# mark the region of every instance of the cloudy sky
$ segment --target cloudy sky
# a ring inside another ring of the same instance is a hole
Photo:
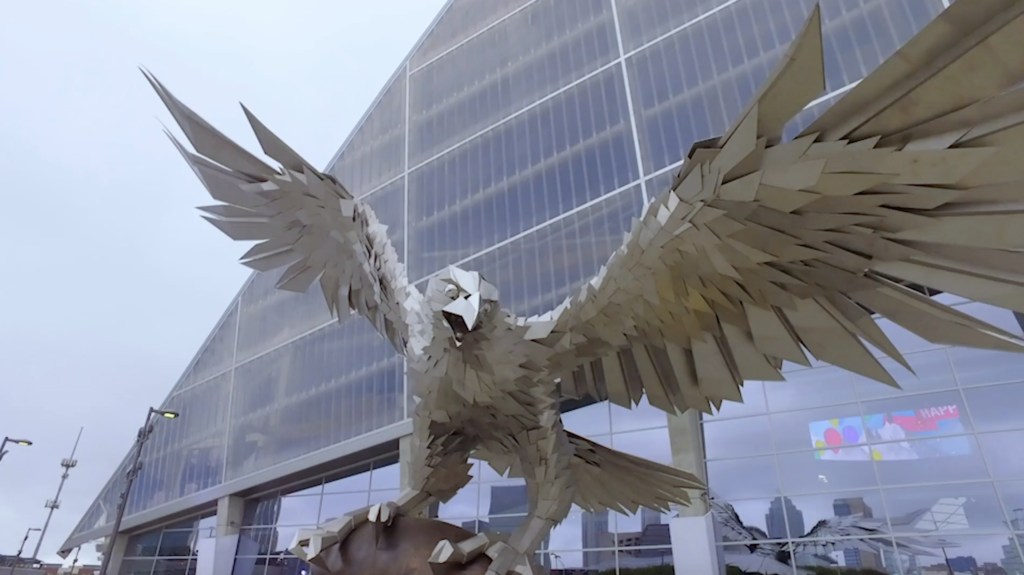
[[[249,273],[235,262],[243,250],[202,220],[193,207],[210,203],[202,187],[163,134],[160,123],[172,121],[136,66],[145,65],[183,101],[252,151],[259,150],[237,102],[241,102],[315,165],[326,164],[442,5],[444,0],[295,0],[288,2],[258,0],[56,1],[6,3],[0,51],[0,164],[5,174],[0,242],[6,247],[0,293],[0,434],[34,439],[33,448],[13,448],[0,465],[0,553],[14,553],[27,527],[41,526],[60,478],[60,459],[68,456],[80,426],[85,429],[72,473],[39,556],[49,561],[128,450],[147,407],[161,402]]]

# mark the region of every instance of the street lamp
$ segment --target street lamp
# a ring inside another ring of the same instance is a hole
[[[13,575],[14,574],[23,551],[26,543],[32,531],[42,531],[38,528],[29,528],[26,532],[21,544],[15,557],[10,570],[9,575]]]
[[[108,575],[108,568],[133,483],[142,467],[140,460],[144,444],[153,431],[152,417],[156,415],[167,419],[175,419],[181,415],[177,412],[165,410],[159,410],[152,408],[148,409],[144,425],[139,429],[135,443],[133,459],[126,473],[126,481],[125,486],[120,495],[115,519],[109,541],[105,549],[99,575]]]
[[[24,439],[15,439],[5,436],[3,440],[0,444],[0,459],[1,461],[6,453],[5,448],[8,443],[10,443],[21,446],[30,446],[34,443],[32,441]]]

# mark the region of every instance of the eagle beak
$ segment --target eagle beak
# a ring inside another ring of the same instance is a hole
[[[450,328],[457,343],[461,344],[466,335],[479,327],[481,297],[478,293],[468,297],[455,300],[442,309],[443,316]]]

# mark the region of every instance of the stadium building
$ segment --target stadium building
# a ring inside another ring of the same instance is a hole
[[[524,316],[551,309],[604,264],[648,199],[666,188],[692,143],[723,133],[766,78],[811,10],[811,0],[451,0],[428,29],[326,169],[375,209],[418,286],[449,263],[480,271],[501,290],[503,304]],[[787,560],[794,573],[833,567],[918,575],[970,567],[976,573],[1022,575],[1024,533],[1024,356],[933,346],[883,321],[916,374],[883,359],[905,390],[901,392],[829,366],[789,367],[789,382],[747,382],[743,404],[727,404],[714,415],[668,417],[643,403],[632,412],[604,402],[567,407],[567,428],[623,451],[705,473],[712,497],[732,503],[743,521],[783,549],[822,519],[855,514],[883,519],[897,540],[912,533],[936,543],[934,554],[803,546]],[[285,551],[296,531],[400,493],[411,402],[402,361],[362,318],[333,322],[317,286],[303,295],[273,289],[278,273],[252,275],[162,404],[182,417],[156,423],[112,556],[113,573],[124,575],[301,575],[309,567]],[[556,572],[698,572],[697,566],[741,558],[748,548],[723,541],[700,500],[675,518],[645,510],[635,515],[575,511],[545,542],[542,562]],[[828,93],[797,116],[787,133],[795,134],[941,12],[949,0],[821,0]],[[526,511],[523,484],[479,465],[474,482],[433,513],[469,529],[512,530]],[[124,480],[127,457],[61,548],[67,550],[109,536]],[[1019,333],[1020,325],[1012,313],[966,301],[958,308]]]

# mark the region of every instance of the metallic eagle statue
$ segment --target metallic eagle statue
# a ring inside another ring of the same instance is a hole
[[[488,554],[490,575],[536,571],[532,556],[547,533],[566,517],[573,503],[586,510],[634,511],[689,504],[688,489],[702,489],[697,476],[604,447],[562,428],[559,400],[585,395],[631,408],[646,394],[650,404],[673,415],[691,409],[710,412],[725,400],[740,401],[743,380],[780,380],[783,360],[810,366],[809,356],[889,385],[898,386],[865,343],[911,368],[871,317],[875,312],[930,342],[995,350],[1022,351],[1015,335],[930,299],[906,285],[916,284],[1024,313],[1024,137],[1024,3],[1013,0],[958,0],[793,140],[782,141],[786,123],[825,91],[820,12],[816,7],[768,80],[724,136],[696,143],[672,186],[653,199],[601,271],[550,313],[524,318],[501,306],[498,290],[478,273],[451,267],[431,279],[423,294],[412,286],[375,213],[332,176],[319,172],[245,110],[265,154],[282,165],[274,169],[227,138],[179,101],[151,75],[146,75],[195,149],[178,148],[219,205],[201,208],[216,227],[235,240],[259,240],[243,257],[243,264],[262,272],[286,267],[276,287],[301,293],[318,281],[331,312],[344,319],[350,309],[368,319],[408,362],[416,399],[410,484],[396,501],[360,510],[298,536],[292,552],[327,570],[338,560],[337,544],[364,521],[386,530],[393,518],[450,498],[471,479],[469,457],[481,457],[499,471],[512,470],[526,479],[530,514],[506,541],[485,535],[438,543],[430,560],[435,564],[460,563]]]

